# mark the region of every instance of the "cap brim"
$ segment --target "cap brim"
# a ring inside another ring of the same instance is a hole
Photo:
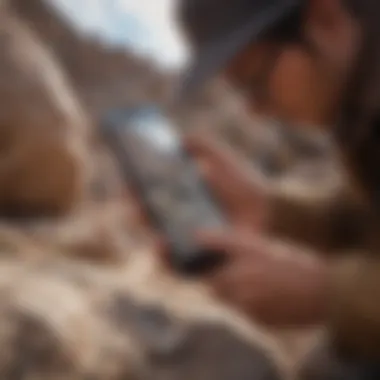
[[[277,4],[262,11],[257,13],[243,26],[228,33],[217,41],[210,43],[201,50],[197,55],[196,61],[186,71],[180,84],[177,99],[183,100],[193,95],[196,90],[206,81],[218,73],[238,52],[242,50],[261,35],[286,16],[290,11],[294,10],[295,6],[300,2],[297,1],[290,1],[281,5]]]

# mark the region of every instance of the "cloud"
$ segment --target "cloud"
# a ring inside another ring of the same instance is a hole
[[[181,61],[186,58],[186,50],[178,32],[173,13],[174,9],[174,0],[117,0],[120,8],[127,14],[132,14],[150,31],[150,38],[149,45],[153,52],[158,56],[163,56],[174,61]]]
[[[174,0],[59,0],[54,1],[64,13],[70,17],[79,28],[86,32],[99,34],[111,42],[131,45],[142,53],[151,55],[163,64],[173,66],[180,66],[187,60],[187,52],[177,28],[173,14]]]

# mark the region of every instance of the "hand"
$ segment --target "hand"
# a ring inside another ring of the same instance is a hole
[[[253,175],[243,160],[239,160],[229,147],[210,138],[190,137],[185,142],[188,148],[199,162],[202,171],[207,182],[220,200],[223,208],[231,221],[232,225],[256,231],[263,227],[266,214],[266,198],[263,191],[259,188],[252,179]],[[125,198],[128,203],[132,218],[138,226],[146,232],[149,236],[154,236],[160,240],[164,239],[156,237],[158,231],[154,231],[141,203],[140,197],[130,189],[125,189]]]
[[[296,249],[295,247],[267,240],[263,237],[255,236],[246,232],[232,231],[226,232],[202,233],[199,237],[200,243],[205,247],[223,252],[227,257],[226,265],[210,275],[205,280],[221,298],[253,318],[272,325],[307,325],[321,322],[324,318],[327,299],[327,264],[318,257]]]
[[[222,204],[233,225],[243,229],[256,231],[264,229],[268,218],[268,200],[264,193],[264,189],[259,186],[260,181],[255,179],[255,173],[244,160],[239,158],[228,145],[216,140],[211,137],[189,137],[186,142],[187,147],[199,162],[202,171],[207,182]]]

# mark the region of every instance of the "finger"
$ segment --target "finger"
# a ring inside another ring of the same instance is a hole
[[[186,147],[197,157],[201,159],[205,159],[212,164],[214,168],[216,167],[222,169],[225,173],[227,172],[233,174],[240,165],[240,163],[233,151],[231,147],[219,140],[214,137],[206,136],[198,137],[189,136],[185,141]]]
[[[197,240],[202,246],[212,250],[213,249],[220,251],[231,261],[237,262],[241,260],[247,262],[250,260],[257,265],[261,259],[270,260],[294,260],[299,260],[299,255],[298,251],[294,246],[278,241],[272,241],[261,234],[252,232],[251,230],[243,229],[245,230],[225,231],[199,231],[197,235]]]
[[[245,191],[251,193],[251,197],[254,197],[265,190],[265,185],[262,178],[259,173],[252,169],[252,167],[244,158],[239,156],[233,149],[223,142],[207,137],[189,137],[186,144],[195,155],[204,171],[205,176],[217,186],[228,184],[230,188],[233,188],[235,192],[243,192]]]
[[[241,310],[250,314],[255,309],[254,305],[261,302],[260,301],[267,291],[260,286],[260,274],[254,266],[247,267],[246,263],[240,261],[240,264],[229,266],[207,278],[206,283],[212,290],[215,295],[220,299]]]
[[[245,314],[251,318],[259,321],[271,324],[277,324],[283,317],[280,312],[282,310],[277,306],[281,300],[277,298],[278,292],[270,287],[270,283],[265,280],[263,269],[260,265],[253,266],[249,266],[242,261],[236,265],[226,268],[225,272],[220,272],[207,279],[207,284],[212,290],[216,297]]]
[[[264,194],[260,194],[260,191],[254,187],[251,183],[247,186],[246,180],[241,178],[237,173],[233,173],[235,177],[226,174],[226,170],[221,170],[218,166],[204,159],[200,159],[200,168],[202,175],[206,180],[208,184],[220,203],[227,209],[227,213],[235,224],[251,225],[251,228],[263,225],[264,220],[267,211],[265,206],[266,200]]]
[[[220,203],[227,208],[228,213],[233,212],[240,203],[241,205],[241,193],[242,189],[235,181],[231,181],[224,171],[222,171],[216,166],[209,162],[201,162],[200,166],[203,177],[206,179],[207,183],[217,198]]]
[[[221,230],[222,231],[200,231],[196,234],[196,238],[200,245],[211,250],[215,250],[222,253],[228,258],[235,258],[249,254],[254,254],[256,250],[262,246],[262,238],[247,231],[248,230],[230,232]]]
[[[238,213],[236,210],[236,216],[233,216],[234,220],[234,226],[239,230],[240,230],[252,233],[259,233],[260,231],[265,232],[269,224],[269,212],[268,205],[264,203],[261,203],[256,206],[254,210],[244,210]],[[232,216],[234,213],[232,210],[231,212]],[[244,205],[240,206],[244,208]]]
[[[244,223],[249,220],[250,228],[261,225],[262,217],[242,215],[242,209],[245,215],[247,210],[246,204],[251,200],[245,200],[241,193],[242,189],[234,180],[232,184],[227,175],[227,178],[224,172],[217,169],[209,162],[207,160],[201,159],[199,165],[202,176],[206,181],[212,193],[222,208],[223,208],[227,218],[235,225],[241,225],[242,220]]]

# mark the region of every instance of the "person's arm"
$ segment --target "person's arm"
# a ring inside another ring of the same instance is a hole
[[[344,188],[340,188],[335,191],[320,197],[303,195],[301,189],[287,189],[277,186],[270,193],[271,214],[268,223],[268,232],[275,236],[311,246],[319,250],[326,252],[350,249],[354,247],[364,247],[367,243],[367,234],[370,221],[369,214],[364,205],[359,202],[351,192]]]
[[[321,298],[324,293],[328,298],[326,316],[332,343],[343,354],[379,359],[380,353],[380,257],[367,248],[372,243],[373,229],[369,211],[350,193],[343,189],[331,199],[318,203],[297,197],[293,197],[283,192],[272,195],[273,206],[274,211],[269,229],[272,234],[308,244],[323,250],[341,249],[340,259],[332,259],[329,264],[327,290],[320,290]],[[361,251],[348,253],[346,248],[351,246],[363,247]]]
[[[301,178],[295,173],[291,175],[286,174],[278,178],[269,178],[238,154],[228,145],[220,141],[210,138],[189,137],[186,141],[187,147],[199,161],[205,178],[229,215],[232,224],[242,225],[256,231],[260,230],[280,238],[306,245],[325,252],[343,249],[351,249],[356,245],[362,245],[366,238],[364,232],[368,227],[367,214],[363,205],[359,203],[354,194],[339,171],[331,170],[319,180],[308,181]]]
[[[357,356],[365,358],[379,358],[380,350],[380,258],[361,253],[357,253],[332,264],[330,275],[329,326],[331,334],[332,342],[336,348],[344,354]]]

